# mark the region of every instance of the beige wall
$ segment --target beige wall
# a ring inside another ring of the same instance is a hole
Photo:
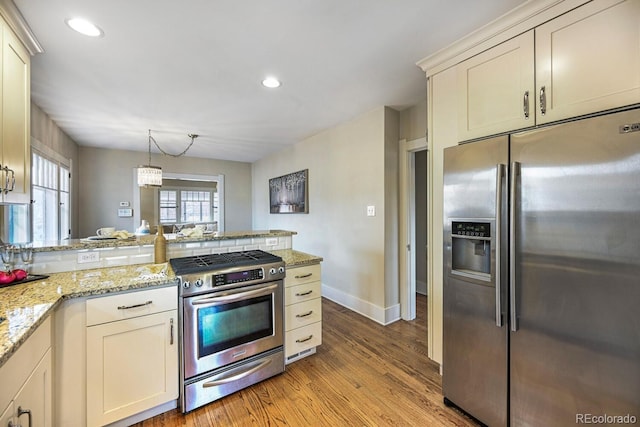
[[[409,141],[425,137],[427,130],[427,102],[426,91],[423,100],[418,104],[410,108],[401,111],[400,116],[400,130],[399,139],[405,139]]]
[[[87,147],[79,147],[79,192],[80,208],[79,229],[80,237],[93,235],[98,227],[111,226],[133,232],[140,224],[133,224],[133,218],[118,218],[117,211],[120,201],[128,202],[133,206],[134,169],[139,165],[148,163],[148,153]],[[189,157],[185,156],[176,158],[153,154],[151,161],[153,165],[161,166],[164,172],[206,175],[224,175],[225,187],[225,231],[251,230],[251,213],[252,209],[251,192],[251,164],[247,163]]]
[[[380,322],[394,320],[392,312],[399,309],[399,295],[397,283],[397,182],[399,114],[390,108],[381,107],[349,122],[324,131],[297,144],[256,162],[252,165],[253,181],[253,225],[255,229],[286,229],[299,232],[293,239],[293,248],[325,257],[322,267],[323,294]],[[309,214],[269,214],[268,179],[303,169],[309,169]],[[366,217],[367,205],[376,206],[376,217]]]

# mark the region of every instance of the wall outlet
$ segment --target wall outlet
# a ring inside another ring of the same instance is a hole
[[[375,216],[375,206],[367,206],[367,216]]]
[[[100,260],[100,254],[101,253],[92,251],[90,252],[79,252],[77,255],[77,263],[82,263],[99,262]]]
[[[266,238],[265,241],[265,245],[268,246],[276,246],[278,243],[278,238]]]

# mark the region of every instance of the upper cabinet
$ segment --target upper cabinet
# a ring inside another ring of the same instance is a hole
[[[640,0],[595,0],[544,23],[518,36],[501,43],[458,64],[458,128],[460,140],[467,140],[517,130],[542,124],[640,103]]]
[[[0,25],[2,60],[0,70],[2,74],[0,92],[2,100],[0,114],[1,135],[0,142],[0,189],[2,193],[0,201],[14,203],[30,203],[30,54],[6,23],[0,19]]]
[[[535,66],[534,59],[534,32],[531,30],[467,60],[458,65],[458,132],[461,139],[466,140],[481,136],[499,133],[507,130],[527,127],[535,124],[533,107],[535,82],[534,77]]]
[[[541,124],[629,105],[640,102],[640,0],[608,0],[592,2],[548,22],[535,29],[536,65],[537,123]]]

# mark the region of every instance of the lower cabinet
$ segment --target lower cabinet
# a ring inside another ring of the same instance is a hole
[[[315,353],[316,347],[322,343],[322,312],[321,289],[321,269],[319,264],[288,268],[285,280],[285,355],[287,364]]]
[[[178,398],[178,340],[177,289],[173,287],[120,294],[87,300],[87,329],[86,333],[87,365],[87,426],[99,426],[118,421]]]
[[[51,321],[48,317],[45,321],[5,364],[0,371],[0,383],[2,387],[0,394],[0,426],[39,426],[48,427],[52,426],[52,360],[51,337]]]

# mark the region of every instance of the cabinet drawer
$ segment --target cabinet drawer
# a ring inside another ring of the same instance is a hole
[[[118,294],[90,299],[86,303],[86,308],[87,326],[90,326],[104,323],[177,309],[177,286],[166,287]]]
[[[322,322],[317,322],[312,324],[287,332],[285,336],[285,356],[289,357],[296,354],[313,347],[319,346],[322,342]]]
[[[321,297],[321,283],[318,281],[289,287],[285,289],[285,305],[289,305],[313,299]]]
[[[312,282],[321,280],[321,274],[320,263],[312,265],[287,269],[286,274],[285,283],[285,287],[295,286],[300,284]]]
[[[316,322],[321,321],[322,317],[321,308],[322,310],[321,302],[321,298],[314,299],[285,307],[285,330],[288,331]]]

